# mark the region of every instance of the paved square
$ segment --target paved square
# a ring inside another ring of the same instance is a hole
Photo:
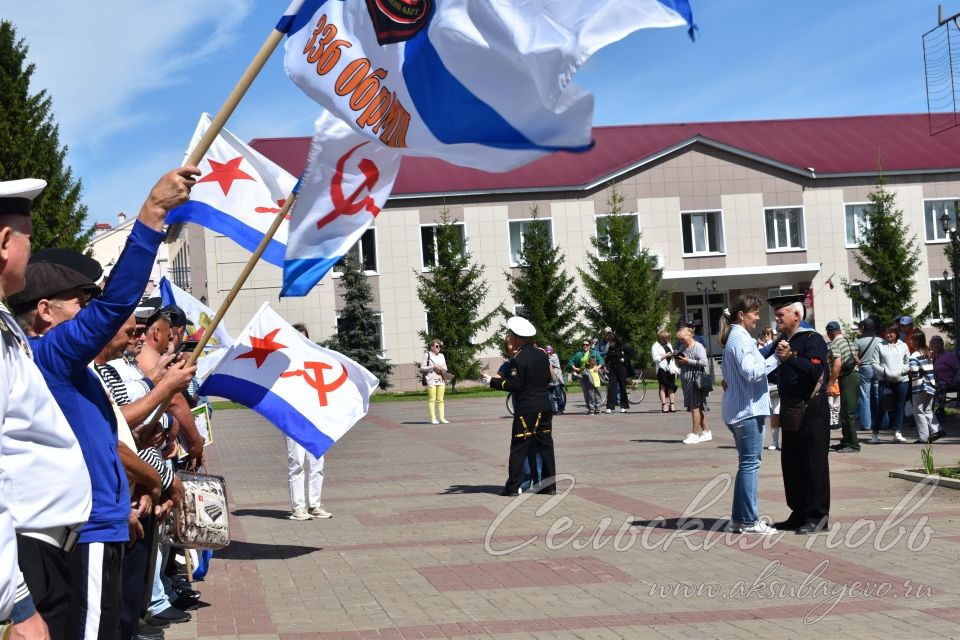
[[[864,445],[860,454],[830,454],[833,532],[807,538],[788,533],[766,538],[724,534],[737,458],[730,433],[719,421],[719,396],[711,413],[714,441],[696,445],[680,444],[690,425],[686,413],[661,414],[654,397],[629,414],[586,416],[572,394],[570,412],[555,419],[559,496],[524,495],[514,499],[497,496],[505,479],[510,423],[501,398],[465,399],[447,396],[448,425],[433,426],[427,421],[425,402],[379,403],[327,456],[323,503],[335,515],[331,520],[289,521],[284,443],[280,432],[250,411],[216,411],[217,441],[207,453],[210,469],[227,476],[235,543],[216,554],[206,581],[197,584],[209,606],[196,611],[192,622],[167,629],[167,638],[507,638],[776,638],[811,633],[830,638],[957,637],[956,572],[960,550],[960,492],[944,488],[928,489],[886,476],[889,469],[920,466],[920,447],[906,444]],[[776,521],[786,516],[778,451],[765,451],[760,481],[760,513]],[[948,436],[934,446],[939,465],[960,460],[960,437]]]

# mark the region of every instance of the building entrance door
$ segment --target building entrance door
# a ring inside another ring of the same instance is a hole
[[[722,347],[719,342],[719,336],[720,320],[724,310],[728,305],[728,294],[724,292],[706,292],[708,293],[689,294],[685,295],[685,312],[687,323],[694,328],[696,334],[705,338],[708,354],[711,358],[718,357],[722,352]]]

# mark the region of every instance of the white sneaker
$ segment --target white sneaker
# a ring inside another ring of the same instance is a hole
[[[620,412],[622,413],[626,413],[627,411],[627,409],[625,408],[621,408]]]
[[[321,505],[310,508],[309,514],[314,517],[322,519],[328,519],[333,517],[333,514],[327,511]]]
[[[712,432],[710,431],[703,431],[705,432],[701,432],[700,438],[700,442],[707,442],[712,440]]]
[[[440,423],[445,424],[449,424],[449,421],[443,418],[442,417],[439,421]]]
[[[880,439],[879,434],[875,433],[873,433],[871,437],[871,439],[870,443],[873,444],[880,444]]]
[[[769,525],[764,520],[759,520],[758,522],[752,525],[747,525],[741,526],[739,533],[749,534],[750,533],[764,535],[769,535],[776,534],[777,530]]]
[[[606,409],[605,412],[607,414],[611,414],[612,412],[612,410],[610,409]]]
[[[436,425],[440,424],[438,420],[434,419],[432,419],[431,422],[431,424]]]
[[[701,441],[700,437],[692,433],[691,433],[681,442],[684,444],[693,444],[700,443]]]
[[[305,507],[296,507],[288,517],[291,520],[303,521],[312,519],[312,517],[307,511]]]
[[[726,529],[726,532],[731,533],[735,533],[737,534],[742,533],[743,524],[737,521],[731,519]]]
[[[894,441],[897,443],[903,443],[907,442],[907,441],[899,431],[896,431],[894,437]]]
[[[778,448],[774,445],[770,445],[766,447],[768,451],[769,450],[775,450]]]

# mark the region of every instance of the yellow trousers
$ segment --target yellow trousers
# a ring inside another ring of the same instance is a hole
[[[445,384],[431,385],[427,387],[428,391],[428,409],[430,417],[432,421],[440,420],[444,420],[444,402]]]

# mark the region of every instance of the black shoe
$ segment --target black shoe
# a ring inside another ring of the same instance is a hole
[[[789,519],[787,520],[773,523],[771,526],[776,530],[789,531],[795,531],[799,528],[804,524],[802,521],[798,521]]]
[[[192,597],[185,595],[181,595],[171,602],[173,607],[182,611],[189,611],[198,607],[200,603],[199,593],[197,593],[197,597]]]
[[[934,442],[945,436],[945,432],[942,428],[936,432],[932,434],[928,437],[929,442]]]
[[[799,535],[806,535],[818,533],[825,531],[828,527],[828,522],[826,518],[822,518],[821,520],[813,522],[807,522],[795,529],[795,533]]]
[[[512,492],[505,487],[498,495],[503,496],[511,497],[522,494],[522,489],[518,488]]]
[[[927,444],[931,441],[922,439],[918,439],[914,441],[913,440],[913,444]]]
[[[859,453],[860,451],[859,446],[848,445],[844,445],[844,446],[834,450],[837,453]]]
[[[158,622],[162,624],[167,623],[175,624],[189,622],[192,618],[191,614],[180,610],[171,606],[157,614],[152,614],[148,616],[148,622],[153,624]]]

